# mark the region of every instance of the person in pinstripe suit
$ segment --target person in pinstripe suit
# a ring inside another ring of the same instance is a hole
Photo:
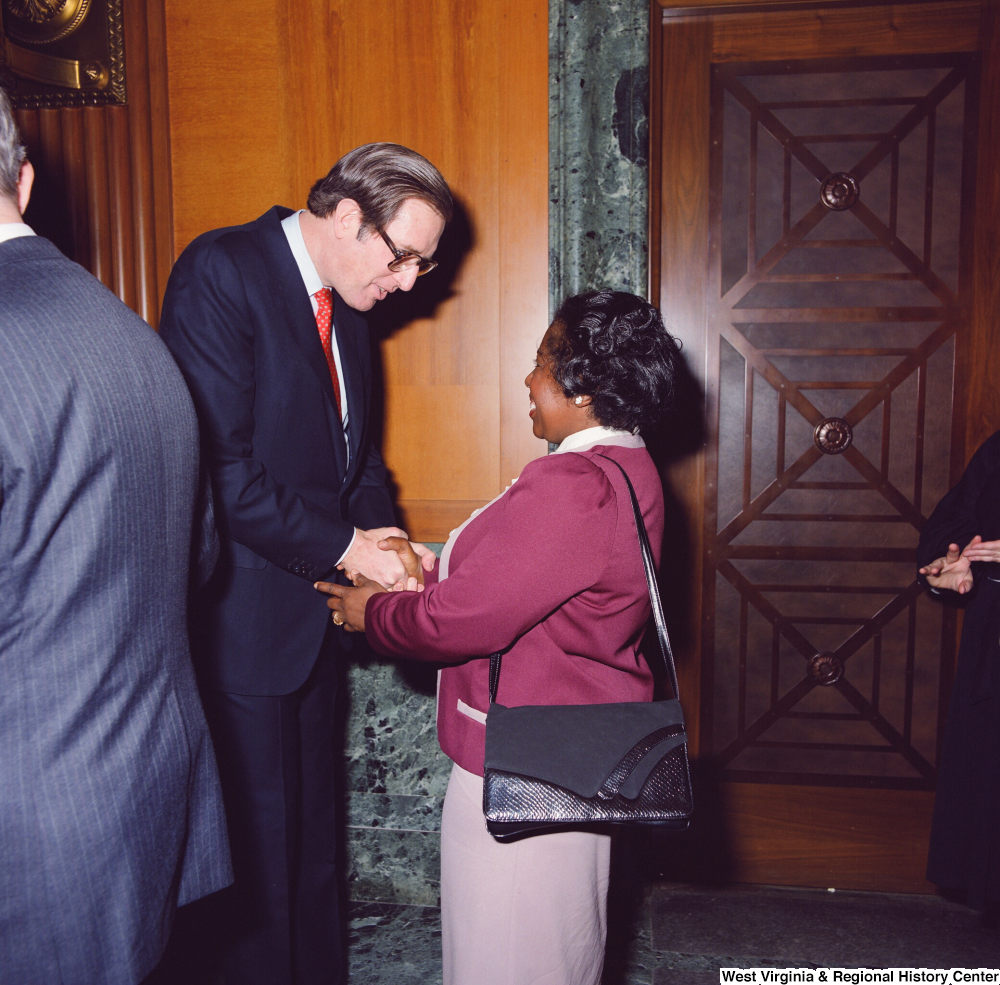
[[[91,276],[21,222],[34,174],[25,159],[7,98],[0,92],[0,765],[0,984],[5,985],[135,985],[151,973],[165,948],[176,906],[227,886],[231,870],[215,759],[196,688],[186,635],[186,609],[198,474],[197,422],[187,389],[167,349],[148,326]]]

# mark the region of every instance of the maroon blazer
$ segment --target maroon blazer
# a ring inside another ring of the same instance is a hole
[[[388,593],[373,595],[366,607],[366,632],[373,649],[385,655],[456,664],[442,669],[439,685],[437,721],[440,745],[446,754],[468,772],[483,775],[486,712],[489,704],[489,654],[506,648],[497,699],[502,705],[599,703],[652,700],[653,678],[638,649],[651,611],[629,492],[617,466],[596,454],[600,451],[621,463],[634,485],[657,564],[663,535],[663,497],[658,475],[646,449],[600,445],[580,451],[555,454],[532,461],[508,491],[467,524],[451,548],[448,578],[438,581],[438,567],[430,575],[424,593]]]

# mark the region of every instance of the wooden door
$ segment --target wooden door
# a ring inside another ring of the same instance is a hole
[[[698,673],[698,754],[718,779],[733,876],[738,880],[830,887],[929,890],[922,876],[941,730],[955,652],[955,613],[926,597],[915,579],[914,550],[923,520],[961,472],[966,456],[965,400],[971,352],[977,143],[980,119],[982,10],[971,3],[665,17],[655,33],[660,73],[659,268],[660,306],[697,364],[706,393],[707,452],[682,478],[698,531],[699,623],[688,669]]]

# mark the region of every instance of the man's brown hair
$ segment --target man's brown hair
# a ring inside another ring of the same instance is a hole
[[[407,199],[423,200],[447,222],[451,220],[454,209],[452,197],[446,182],[438,170],[420,154],[400,145],[382,142],[363,145],[343,156],[325,177],[316,182],[309,193],[307,204],[310,212],[320,218],[329,217],[343,199],[350,199],[358,203],[363,217],[360,232],[367,233],[374,229],[384,231]]]

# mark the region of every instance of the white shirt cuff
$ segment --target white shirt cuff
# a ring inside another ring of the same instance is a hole
[[[351,550],[356,539],[358,532],[356,527],[350,543],[347,548],[343,553],[337,563],[338,565],[343,563],[345,557]]]

